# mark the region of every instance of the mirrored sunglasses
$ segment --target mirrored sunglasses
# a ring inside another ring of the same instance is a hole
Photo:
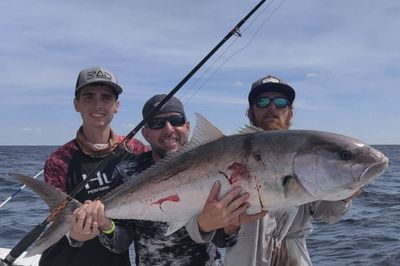
[[[265,96],[266,97],[261,97],[256,99],[254,102],[255,105],[260,108],[268,108],[272,102],[274,104],[276,108],[287,108],[285,107],[289,106],[289,102],[286,98],[282,97],[277,97],[273,98]]]
[[[183,126],[186,122],[186,118],[184,116],[180,115],[173,115],[175,116],[163,117],[159,117],[153,118],[147,122],[147,126],[151,129],[161,129],[165,126],[167,121],[174,127],[179,127]]]

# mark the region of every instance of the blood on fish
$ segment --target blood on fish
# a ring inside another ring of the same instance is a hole
[[[264,208],[262,200],[261,195],[262,192],[260,191],[261,187],[261,185],[256,185],[256,187],[255,187],[257,191],[259,201],[262,211]]]
[[[159,206],[160,210],[164,211],[161,206],[165,201],[178,202],[180,201],[179,195],[178,194],[174,194],[174,195],[169,196],[161,199],[157,201],[152,203],[152,205],[155,204],[159,204]]]
[[[242,176],[247,176],[247,170],[246,166],[241,164],[237,162],[235,162],[229,166],[227,169],[232,171],[232,173],[229,179],[231,184],[232,184],[240,180],[239,177]]]

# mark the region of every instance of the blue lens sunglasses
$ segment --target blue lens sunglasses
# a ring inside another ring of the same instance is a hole
[[[254,103],[257,107],[262,108],[268,108],[272,102],[274,104],[276,108],[287,108],[285,107],[289,106],[289,102],[286,98],[282,97],[275,97],[273,98],[265,96],[264,97],[260,97],[255,100]]]

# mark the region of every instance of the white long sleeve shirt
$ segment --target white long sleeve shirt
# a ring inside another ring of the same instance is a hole
[[[227,248],[225,256],[225,266],[270,266],[274,265],[279,266],[312,266],[306,244],[306,238],[312,231],[311,218],[321,219],[331,224],[337,222],[347,211],[350,207],[350,202],[342,201],[331,202],[327,201],[317,201],[296,207],[285,212],[273,212],[269,213],[262,219],[242,225],[238,241],[234,246]]]

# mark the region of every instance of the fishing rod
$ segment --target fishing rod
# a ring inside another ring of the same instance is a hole
[[[4,201],[0,204],[0,208],[1,208],[8,202],[12,199],[27,186],[25,185],[22,186],[18,189]],[[34,176],[33,179],[35,179],[40,176],[43,172],[45,170],[42,170]]]
[[[62,210],[64,210],[69,203],[97,173],[100,170],[104,168],[104,166],[114,164],[119,160],[129,155],[127,151],[127,142],[133,138],[137,133],[167,102],[208,60],[222,45],[234,35],[241,37],[240,28],[267,0],[262,0],[218,43],[189,73],[185,76],[149,114],[145,116],[141,122],[127,135],[122,142],[117,145],[113,152],[107,155],[96,168],[89,173],[87,178],[83,181],[70,193],[68,197],[55,208],[44,221],[39,224],[22,239],[17,244],[9,253],[4,260],[0,261],[6,265],[10,265],[25,251],[30,247],[43,232],[46,228],[48,224],[54,220]]]

